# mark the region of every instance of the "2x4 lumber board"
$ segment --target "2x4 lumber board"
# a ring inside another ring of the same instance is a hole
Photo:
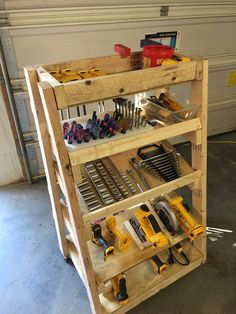
[[[195,131],[201,128],[201,124],[199,118],[196,118],[191,120],[182,122],[172,125],[151,130],[144,133],[136,134],[135,136],[131,136],[118,139],[117,140],[114,136],[114,140],[108,143],[103,143],[95,146],[89,147],[85,147],[82,149],[78,148],[77,150],[68,152],[72,167],[87,162],[115,154],[132,149],[149,144],[169,138],[181,135],[188,132]]]
[[[79,275],[85,286],[86,284],[86,283],[84,275],[82,271],[82,269],[79,258],[78,253],[72,239],[71,240],[69,236],[68,238],[68,243],[69,255]]]
[[[202,126],[201,139],[201,144],[197,145],[192,145],[192,165],[194,169],[201,169],[202,175],[199,181],[198,189],[195,190],[192,195],[192,202],[194,210],[198,213],[200,220],[199,222],[206,228],[206,222],[207,200],[207,124],[208,102],[208,60],[203,60],[199,66],[201,65],[202,73],[202,80],[192,81],[192,104],[200,108],[199,113],[199,117],[201,121]],[[198,249],[203,253],[204,257],[204,261],[206,261],[206,252],[207,248],[206,233],[205,233],[203,238],[197,239],[195,244]]]
[[[160,195],[168,193],[179,188],[190,184],[199,180],[201,176],[201,170],[198,170],[172,181],[166,183],[162,185],[152,189],[144,192],[110,205],[102,208],[90,213],[83,215],[83,220],[85,225],[90,223],[118,212],[136,205],[147,201]]]
[[[61,83],[54,78],[51,74],[42,67],[40,66],[35,66],[35,68],[37,71],[38,76],[40,81],[45,81],[49,83],[54,89],[54,91],[57,95],[57,97],[59,97],[61,102],[66,102],[65,93],[64,94],[64,89]]]
[[[61,201],[61,204],[62,212],[64,220],[66,226],[70,236],[74,244],[75,242],[75,237],[74,239],[73,229],[71,224],[69,215],[68,210],[68,209],[64,203],[62,199]]]
[[[61,201],[62,211],[64,220],[67,228],[69,232],[74,243],[75,243],[74,235],[73,234],[73,230],[69,216],[68,209],[66,205]],[[92,239],[91,228],[91,227],[89,224],[87,228],[85,228],[85,234],[86,240],[91,239]]]
[[[81,172],[80,165],[76,165],[78,166],[73,166],[72,168],[72,172],[75,184],[80,184],[82,181]]]
[[[82,70],[86,70],[94,68],[99,68],[104,71],[106,75],[110,74],[131,71],[137,69],[141,67],[142,57],[141,52],[139,51],[137,52],[132,52],[130,57],[123,58],[119,55],[113,55],[82,59],[78,60],[73,60],[59,63],[55,64],[44,65],[42,66],[45,70],[50,71],[59,71],[67,68],[71,68],[76,71]]]
[[[120,305],[115,301],[114,297],[111,292],[105,294],[100,296],[100,300],[103,308],[103,313],[109,314],[107,313],[120,314],[125,313],[134,307],[146,300],[177,280],[189,273],[202,264],[203,260],[202,254],[197,250],[195,248],[191,248],[192,245],[189,243],[184,243],[184,249],[187,255],[190,257],[191,262],[188,266],[183,266],[176,264],[171,265],[163,274],[159,276],[154,274],[152,267],[146,262],[138,265],[127,272],[127,290],[130,297],[129,299],[129,303],[125,305]],[[159,256],[163,259],[162,254]]]
[[[72,172],[70,163],[63,139],[61,135],[61,128],[56,106],[55,99],[52,87],[50,86],[48,82],[39,82],[38,85],[47,123],[48,131],[57,150],[55,154],[60,174],[65,187],[65,197],[68,208],[69,216],[74,237],[75,244],[78,254],[83,273],[85,274],[86,278],[85,284],[89,299],[92,312],[97,314],[101,314],[101,308],[98,296],[98,291],[90,257],[86,240],[84,236],[84,229],[82,217],[79,207],[74,183],[72,177]]]
[[[64,97],[62,97],[61,88],[59,94],[56,89],[54,90],[58,108],[59,109],[67,108],[69,106],[83,104],[130,94],[137,93],[160,87],[176,84],[182,82],[194,80],[199,75],[196,72],[197,61],[191,61],[189,62],[180,62],[173,65],[168,65],[144,69],[122,73],[118,73],[100,77],[78,81],[65,83],[60,84],[64,87]]]
[[[50,197],[53,215],[55,223],[56,231],[60,249],[64,257],[68,256],[68,249],[63,218],[60,203],[60,196],[56,178],[56,175],[52,158],[52,149],[48,135],[47,130],[46,124],[46,120],[42,104],[37,85],[38,79],[36,70],[32,67],[27,67],[29,68],[24,68],[24,70],[27,86],[30,99],[31,109],[33,114],[39,141],[43,162],[48,184],[48,189]]]

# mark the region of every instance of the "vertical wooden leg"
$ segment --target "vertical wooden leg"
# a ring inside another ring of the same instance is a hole
[[[52,208],[56,229],[59,245],[61,251],[64,257],[68,257],[68,248],[66,236],[65,232],[65,228],[60,201],[59,188],[57,183],[56,176],[53,164],[51,147],[46,128],[46,122],[44,113],[37,85],[37,74],[35,69],[31,67],[24,70],[28,88],[29,95],[30,97],[31,107],[33,114],[37,131],[40,146],[47,180],[48,187]]]
[[[69,158],[62,135],[61,127],[57,112],[56,100],[51,86],[46,82],[40,82],[38,85],[41,98],[47,123],[47,127],[51,140],[61,179],[62,179],[64,187],[64,194],[66,201],[71,225],[71,229],[80,261],[82,269],[86,282],[85,282],[88,295],[92,312],[98,314],[102,313],[95,276],[91,260],[85,235],[85,230],[81,213],[78,202],[77,195],[75,189],[73,174]]]
[[[192,104],[201,108],[199,116],[202,126],[201,139],[201,144],[197,145],[192,145],[192,165],[194,169],[202,170],[201,180],[200,178],[198,188],[193,191],[192,196],[193,207],[198,215],[199,212],[198,218],[200,218],[200,222],[206,229],[206,216],[207,194],[207,113],[208,91],[208,60],[200,61],[198,66],[202,68],[200,80],[196,80],[192,82]],[[203,261],[206,261],[206,233],[204,236],[194,241],[195,246],[204,254]]]

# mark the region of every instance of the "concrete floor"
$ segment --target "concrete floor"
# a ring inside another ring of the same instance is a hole
[[[73,266],[64,262],[58,247],[46,183],[42,182],[31,186],[24,184],[5,187],[0,189],[1,208],[0,213],[0,314],[61,314],[90,313],[89,306],[85,289]],[[194,271],[135,308],[129,313],[162,314],[214,314],[218,313],[231,314],[236,313],[236,174],[236,144],[209,144],[208,163],[208,226],[233,230],[233,233],[224,233],[222,238],[215,241],[208,240],[208,262]],[[236,132],[216,137],[219,140],[236,140]],[[189,147],[185,145],[178,149],[186,155]]]

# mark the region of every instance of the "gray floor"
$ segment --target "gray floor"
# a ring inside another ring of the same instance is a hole
[[[0,213],[0,314],[45,314],[50,313],[61,314],[90,313],[86,292],[73,266],[65,263],[58,248],[54,225],[52,217],[46,183],[42,182],[31,186],[25,184],[6,187],[0,189],[1,208]],[[160,314],[214,314],[218,313],[231,314],[236,313],[236,176],[236,144],[209,144],[208,163],[208,226],[232,230],[234,233],[224,233],[222,238],[215,241],[208,239],[208,262],[129,312],[131,313]],[[236,133],[230,133],[216,138],[220,140],[236,140]],[[179,148],[184,154],[188,154],[188,145]]]

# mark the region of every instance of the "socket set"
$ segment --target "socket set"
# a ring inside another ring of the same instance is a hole
[[[125,170],[118,170],[113,163],[109,158],[105,158],[93,161],[85,164],[83,169],[81,169],[82,173],[82,182],[77,186],[85,204],[88,208],[89,211],[92,211],[125,199],[137,193],[138,193],[128,173],[127,176]]]
[[[108,185],[110,182],[110,180],[106,183],[104,178],[103,177],[107,178],[106,173],[107,172],[103,170],[105,169],[99,159],[95,161],[91,162],[85,164],[85,169],[95,188],[102,201],[105,206],[109,205],[115,202],[115,198],[114,197],[110,191]]]
[[[82,182],[78,185],[77,186],[80,193],[83,198],[83,199],[89,210],[90,211],[96,210],[102,207],[101,203],[100,202],[97,198],[92,188],[88,178],[87,179],[85,175],[82,175]]]
[[[135,182],[136,182],[132,172],[131,169],[127,169],[126,172],[123,170],[119,170],[120,175],[122,179],[123,179],[130,191],[133,195],[137,193],[137,191],[133,184],[129,178],[129,177]]]
[[[137,191],[134,186],[125,173],[125,171],[123,170],[117,170],[116,166],[113,163],[110,158],[103,158],[102,161],[107,170],[116,184],[123,194],[125,198],[126,198],[133,195],[137,193]]]

